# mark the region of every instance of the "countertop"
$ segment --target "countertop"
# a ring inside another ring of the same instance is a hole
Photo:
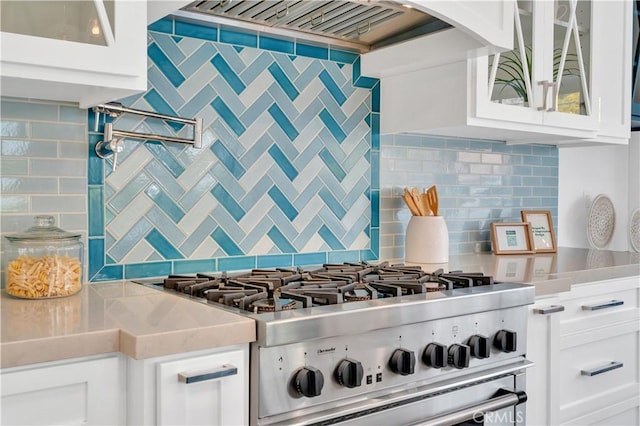
[[[256,341],[255,323],[252,319],[210,306],[129,282],[110,282],[85,285],[80,293],[69,297],[46,300],[24,300],[11,297],[3,290],[1,300],[1,367],[8,367],[120,351],[134,360]],[[517,255],[494,255],[490,253],[451,256],[448,264],[421,265],[428,273],[440,267],[447,271],[461,270],[492,275],[496,282],[517,282],[534,285],[538,297],[571,290],[572,285],[617,278],[636,277],[640,280],[640,253],[564,248],[553,254]]]
[[[42,300],[25,300],[12,297],[3,290],[1,300],[1,367],[9,367],[114,352],[120,352],[135,359],[142,359],[172,354],[233,345],[255,341],[256,334],[254,321],[246,317],[128,282],[110,282],[84,285],[80,293],[68,297]]]

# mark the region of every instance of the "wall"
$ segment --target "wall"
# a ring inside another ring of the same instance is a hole
[[[629,146],[612,146],[561,148],[559,154],[560,174],[559,201],[559,239],[563,246],[571,247],[590,248],[587,233],[587,219],[592,201],[600,194],[608,196],[612,201],[615,211],[615,227],[611,241],[605,248],[612,250],[630,250],[628,235],[628,224],[629,210],[633,207],[629,206],[629,166],[637,168],[638,163],[631,164]]]
[[[445,218],[449,232],[451,254],[473,253],[477,251],[490,251],[490,224],[495,221],[510,222],[521,222],[520,210],[550,210],[555,225],[557,225],[558,185],[558,151],[556,147],[529,145],[507,145],[502,142],[493,142],[484,140],[448,139],[405,134],[401,135],[382,135],[381,140],[381,168],[380,259],[403,259],[405,232],[410,214],[401,197],[404,187],[417,187],[422,190],[436,183],[438,189],[440,214]]]

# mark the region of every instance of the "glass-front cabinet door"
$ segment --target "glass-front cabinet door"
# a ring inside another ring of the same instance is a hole
[[[548,1],[518,0],[514,26],[514,43],[512,51],[487,56],[487,64],[478,63],[478,75],[487,88],[488,102],[478,109],[478,113],[531,124],[541,124],[558,128],[584,129],[584,137],[597,128],[590,95],[591,39],[590,25],[591,19],[591,2],[587,0],[560,0]]]
[[[633,71],[632,76],[633,80],[632,85],[632,129],[640,129],[640,73],[638,72],[640,68],[640,45],[639,41],[640,35],[640,12],[638,9],[638,2],[634,0],[633,5],[634,12],[633,15],[633,38],[632,55],[633,53],[632,63]]]

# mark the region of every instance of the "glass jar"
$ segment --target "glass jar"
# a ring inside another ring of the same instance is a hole
[[[82,287],[83,263],[83,245],[80,239],[81,235],[67,232],[55,226],[55,219],[51,216],[36,216],[34,226],[22,233],[5,236],[9,243],[5,249],[6,292],[17,297],[35,299],[60,297],[72,295],[80,291]]]

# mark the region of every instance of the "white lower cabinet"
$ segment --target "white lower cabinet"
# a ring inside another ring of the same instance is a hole
[[[3,369],[1,373],[2,402],[1,407],[1,424],[6,425],[117,425],[126,424],[126,388],[124,355],[112,354],[105,357],[97,357],[76,359]]]
[[[248,425],[248,355],[249,351],[248,344],[230,347],[143,360],[128,359],[128,385],[129,389],[128,424],[183,425]]]
[[[569,292],[550,298],[537,300],[529,317],[527,356],[535,364],[527,374],[527,423],[533,425],[566,424],[584,425],[589,424],[611,425],[616,424],[639,424],[640,408],[640,279],[634,278],[610,280],[576,286]]]

